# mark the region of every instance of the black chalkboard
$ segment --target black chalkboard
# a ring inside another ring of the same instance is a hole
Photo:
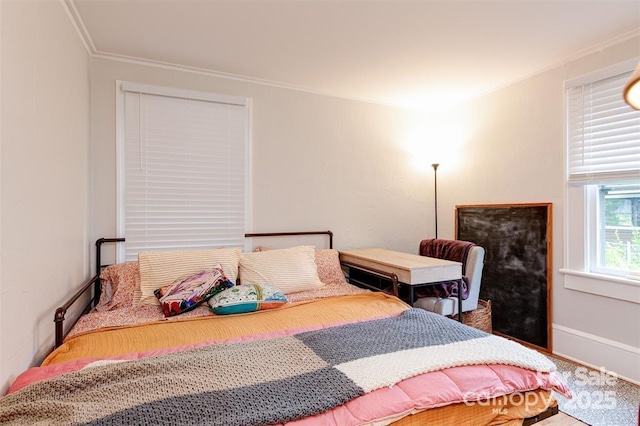
[[[485,248],[486,252],[480,292],[480,299],[491,300],[493,327],[494,331],[551,351],[551,225],[552,203],[537,203],[535,204],[512,204],[456,206],[456,238],[460,240],[471,241]]]

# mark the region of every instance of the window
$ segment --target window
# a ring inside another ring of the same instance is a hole
[[[601,216],[597,222],[598,226],[597,251],[597,259],[594,263],[597,272],[612,273],[629,271],[634,272],[640,272],[640,184],[623,184],[619,185],[597,185],[597,192],[598,211]]]
[[[640,272],[640,111],[633,110],[622,98],[623,89],[637,61],[632,60],[565,83],[567,120],[567,164],[569,191],[568,216],[575,220],[580,213],[584,214],[584,257],[581,270],[601,274],[626,276],[630,273]],[[571,235],[572,224],[566,225]],[[569,241],[570,248],[577,243]],[[579,201],[583,206],[576,205]]]
[[[246,99],[122,82],[118,82],[118,234],[126,238],[125,248],[117,254],[120,261],[136,260],[138,251],[229,246],[243,246],[247,213],[248,185],[248,163],[249,107]]]

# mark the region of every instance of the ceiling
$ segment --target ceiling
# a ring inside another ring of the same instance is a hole
[[[577,0],[407,1],[393,0],[379,1],[241,0],[229,1],[207,0],[66,0],[94,54],[143,59],[319,93],[410,108],[436,109],[453,106],[553,67],[612,41],[627,39],[640,33],[640,0]]]

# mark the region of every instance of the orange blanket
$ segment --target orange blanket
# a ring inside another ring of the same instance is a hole
[[[399,314],[410,307],[403,302],[383,293],[365,293],[355,295],[315,300],[288,305],[282,308],[230,316],[211,316],[187,319],[183,321],[162,321],[141,325],[92,331],[69,338],[43,361],[42,366],[50,365],[84,358],[105,357],[169,348],[212,341],[221,341],[264,333],[283,332],[300,328],[319,327],[347,322],[361,321]]]

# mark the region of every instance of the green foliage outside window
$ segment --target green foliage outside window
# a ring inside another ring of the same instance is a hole
[[[605,263],[606,267],[616,269],[640,272],[640,231],[636,230],[632,231],[632,237],[630,242],[621,241],[618,230],[615,231],[616,241],[605,241]]]
[[[604,239],[601,243],[604,250],[604,267],[609,268],[630,271],[640,272],[640,185],[618,185],[614,186],[600,186],[601,199],[604,203]]]

